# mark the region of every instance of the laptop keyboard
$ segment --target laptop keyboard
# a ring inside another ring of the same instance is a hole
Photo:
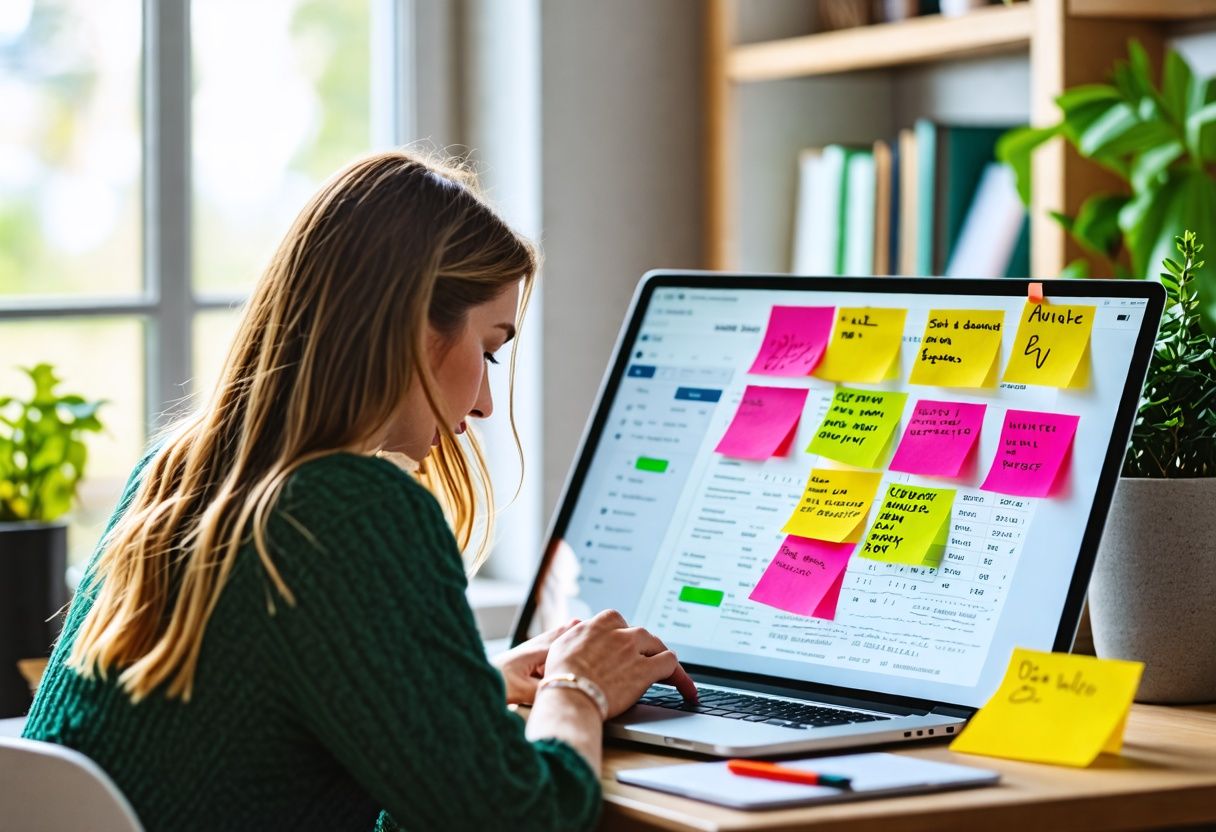
[[[670,687],[653,686],[640,698],[639,703],[680,711],[800,729],[805,729],[886,720],[892,718],[888,716],[743,694],[736,691],[702,690],[696,704],[685,703],[679,693]]]

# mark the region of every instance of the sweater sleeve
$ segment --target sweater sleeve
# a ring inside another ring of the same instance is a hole
[[[584,759],[567,744],[554,740],[528,742],[521,719],[506,708],[502,678],[488,662],[465,595],[466,581],[456,543],[433,496],[415,482],[402,480],[339,518],[321,523],[314,507],[307,517],[281,515],[271,523],[273,557],[296,600],[295,607],[281,602],[269,623],[281,655],[288,695],[306,727],[393,818],[405,828],[587,829],[597,821],[600,799],[600,783]]]

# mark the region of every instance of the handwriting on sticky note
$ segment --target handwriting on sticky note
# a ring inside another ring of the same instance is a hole
[[[787,452],[795,434],[808,392],[806,388],[768,387],[750,384],[745,388],[742,398],[730,425],[714,451],[729,457],[753,460],[764,460],[774,456],[782,456]]]
[[[817,454],[858,467],[876,467],[899,423],[907,397],[904,392],[870,391],[841,387],[835,391],[832,402],[808,448],[808,452]]]
[[[837,601],[849,558],[856,543],[835,543],[792,536],[786,537],[748,598],[752,601],[799,615],[830,619],[834,619]]]
[[[890,377],[897,368],[897,360],[902,342],[907,309],[865,308],[842,308],[837,311],[835,325],[823,360],[815,372],[816,376],[827,380],[875,383]]]
[[[930,311],[919,349],[908,380],[914,384],[970,388],[995,386],[997,361],[1000,349],[1005,312],[998,310],[947,310],[935,309]]]
[[[1079,422],[1077,415],[1016,410],[1007,411],[994,460],[981,489],[1011,495],[1027,497],[1047,497],[1061,487],[1066,476],[1070,450]]]
[[[852,471],[816,468],[811,471],[802,498],[782,530],[786,534],[835,542],[858,542],[882,475],[877,472]]]
[[[980,437],[986,405],[973,403],[920,400],[916,405],[890,465],[891,470],[930,476],[957,477]]]
[[[1052,304],[1045,301],[1041,303],[1027,302],[1022,311],[1009,362],[1002,378],[1007,382],[1066,388],[1076,388],[1089,386],[1089,345],[1095,314],[1095,307],[1089,306]]]
[[[1140,662],[1100,659],[1081,655],[1046,653],[1016,647],[1001,685],[950,746],[953,751],[1029,761],[1088,767],[1101,752],[1119,753],[1124,725],[1144,668]]]
[[[933,567],[940,563],[950,525],[955,490],[892,483],[888,487],[884,500],[870,529],[860,553],[863,557],[884,562]]]
[[[810,307],[774,306],[771,310],[767,329],[760,349],[749,370],[751,374],[778,376],[806,376],[818,365],[826,348],[835,312],[834,307]]]

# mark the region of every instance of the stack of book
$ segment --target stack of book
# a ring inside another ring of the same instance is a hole
[[[815,275],[942,275],[954,277],[1028,277],[1029,268],[1029,231],[1027,214],[1017,194],[1012,170],[995,161],[995,143],[1010,126],[949,126],[922,119],[891,142],[880,140],[866,148],[833,145],[803,151],[799,159],[798,199],[795,214],[792,272]]]

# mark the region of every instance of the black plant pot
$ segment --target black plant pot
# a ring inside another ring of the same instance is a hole
[[[50,648],[61,627],[62,616],[55,615],[67,601],[66,577],[67,527],[65,523],[0,523],[0,718],[20,716],[27,712],[31,701],[28,685],[17,669],[17,660],[49,656]]]

